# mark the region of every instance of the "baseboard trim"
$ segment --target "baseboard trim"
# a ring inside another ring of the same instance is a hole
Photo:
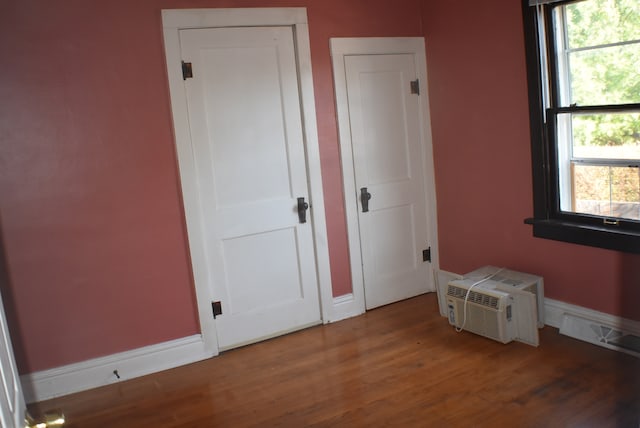
[[[364,308],[362,308],[357,303],[353,294],[347,294],[333,298],[333,302],[332,315],[330,319],[326,319],[324,323],[334,322],[364,314]]]
[[[605,313],[579,306],[559,301],[553,299],[545,298],[545,324],[556,328],[560,328],[565,314],[576,316],[585,319],[607,325],[614,326],[634,334],[640,334],[640,322]]]
[[[191,336],[137,349],[38,372],[22,375],[21,380],[23,390],[27,403],[37,402],[94,388],[146,375],[203,360],[212,356],[206,349],[202,336],[198,334]],[[117,370],[120,379],[113,373]]]
[[[640,335],[640,322],[581,307],[550,299],[546,299],[545,310],[547,318],[547,324],[557,328],[561,334],[598,346],[640,357],[637,342]]]

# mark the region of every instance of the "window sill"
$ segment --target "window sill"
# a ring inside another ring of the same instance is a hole
[[[632,231],[613,230],[609,228],[595,226],[558,220],[527,218],[524,222],[533,226],[533,235],[536,237],[571,243],[637,254],[640,254],[640,233]]]

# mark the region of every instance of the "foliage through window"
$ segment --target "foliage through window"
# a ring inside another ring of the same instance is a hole
[[[640,252],[640,0],[593,0],[569,1],[547,0],[523,0],[528,61],[531,110],[535,205],[535,218],[530,221],[534,226],[542,221],[575,226],[597,228],[599,239],[612,241],[601,245],[583,237],[562,240],[615,248],[615,233],[639,235],[623,249]],[[608,236],[602,234],[602,230],[614,233]]]

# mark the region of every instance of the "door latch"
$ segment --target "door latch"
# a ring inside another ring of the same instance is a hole
[[[362,187],[361,189],[360,196],[362,208],[362,212],[368,212],[369,210],[369,205],[368,205],[370,198],[371,200],[372,195],[368,192],[366,187]]]
[[[299,219],[299,223],[306,223],[306,211],[307,211],[309,207],[308,203],[305,202],[305,198],[303,197],[298,197],[297,200],[297,208]]]

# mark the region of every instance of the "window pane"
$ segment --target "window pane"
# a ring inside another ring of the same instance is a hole
[[[581,106],[636,103],[640,103],[640,24],[640,0],[589,0],[569,4],[556,9],[557,54],[559,93],[562,106],[574,104]]]
[[[572,164],[573,184],[573,211],[579,213],[640,220],[640,169],[632,167],[604,166],[599,166],[579,164]]]
[[[564,117],[571,116],[572,137],[572,152],[574,158],[615,159],[640,160],[640,113],[613,113],[609,114],[569,114],[559,115],[559,121]]]
[[[569,104],[586,105],[598,105],[636,103],[640,103],[640,44],[639,43],[588,50],[569,52],[569,61],[571,88],[571,99]]]
[[[575,3],[565,6],[568,42],[569,48],[573,49],[621,42],[640,39],[640,2],[636,0],[589,0]]]

